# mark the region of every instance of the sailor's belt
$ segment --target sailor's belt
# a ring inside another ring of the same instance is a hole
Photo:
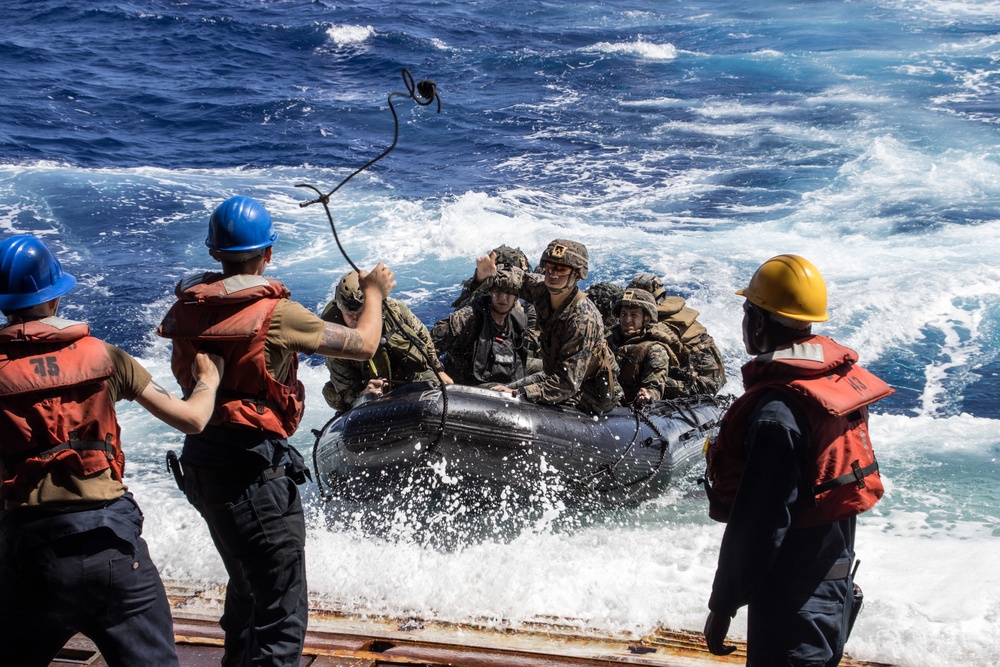
[[[244,485],[252,483],[264,484],[269,481],[286,475],[286,465],[280,465],[274,468],[266,469],[261,472],[242,469],[216,469],[212,468],[184,467],[184,477],[190,477],[200,483],[216,485]]]
[[[847,578],[851,570],[851,560],[846,559],[844,560],[839,560],[833,564],[823,578],[823,580],[838,580]]]

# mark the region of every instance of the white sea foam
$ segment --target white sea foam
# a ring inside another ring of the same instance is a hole
[[[635,42],[618,42],[614,43],[600,42],[581,50],[594,51],[612,54],[621,54],[628,55],[651,61],[667,61],[675,59],[678,53],[677,47],[669,43],[656,44],[646,41],[640,37]]]
[[[375,29],[370,25],[363,26],[357,25],[333,25],[328,28],[326,33],[335,44],[339,46],[344,46],[364,43],[376,34]]]

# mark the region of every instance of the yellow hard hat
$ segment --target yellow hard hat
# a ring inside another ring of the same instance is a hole
[[[827,306],[827,292],[825,282],[819,271],[811,262],[797,255],[783,254],[772,258],[763,263],[754,274],[747,288],[735,292],[764,310],[798,321],[813,322],[828,321]]]

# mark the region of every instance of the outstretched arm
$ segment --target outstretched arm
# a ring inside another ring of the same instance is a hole
[[[214,411],[216,395],[223,369],[223,361],[221,357],[199,352],[192,366],[192,370],[196,383],[188,399],[181,399],[152,380],[135,400],[156,418],[186,434],[196,434],[203,431]]]
[[[354,329],[334,323],[327,323],[317,353],[327,357],[363,360],[372,358],[377,350],[382,332],[382,300],[389,295],[396,283],[393,272],[380,262],[371,272],[360,272],[359,276],[361,287],[365,294],[365,300],[358,326]]]

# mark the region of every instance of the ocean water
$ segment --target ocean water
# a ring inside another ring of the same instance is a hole
[[[140,358],[158,380],[171,386],[168,346],[153,334],[180,276],[214,267],[203,246],[208,217],[217,202],[236,193],[255,196],[270,209],[280,233],[269,275],[285,281],[298,301],[318,311],[347,267],[320,207],[299,208],[309,195],[300,182],[328,190],[389,145],[394,132],[386,95],[404,89],[401,68],[437,83],[443,111],[397,99],[400,139],[395,151],[337,192],[330,205],[347,253],[363,268],[383,260],[397,272],[397,294],[428,324],[443,316],[477,255],[503,242],[523,248],[534,261],[552,237],[580,239],[591,249],[591,280],[626,281],[639,271],[653,271],[695,308],[724,353],[732,393],[739,393],[741,288],[762,260],[789,251],[816,262],[829,283],[831,320],[816,329],[858,349],[864,363],[898,390],[876,407],[871,426],[888,494],[859,522],[858,551],[867,604],[847,649],[856,658],[916,667],[1000,664],[1000,470],[1000,265],[1000,3],[988,0],[735,1],[681,0],[450,2],[435,0],[137,0],[127,1],[5,0],[0,15],[0,235],[31,233],[42,236],[80,283],[64,300],[61,314],[89,321],[97,334]],[[690,480],[665,497],[631,510],[584,517],[556,504],[536,508],[514,533],[451,539],[445,549],[427,536],[455,528],[476,509],[455,504],[421,516],[398,510],[373,532],[364,508],[323,502],[310,490],[309,575],[312,594],[345,612],[517,625],[552,618],[596,633],[641,636],[657,626],[701,630],[723,528],[706,517],[704,499]],[[199,517],[174,487],[161,461],[183,439],[132,404],[119,404],[128,460],[127,481],[146,513],[145,535],[164,577],[223,583],[226,575]],[[307,456],[329,413],[320,395],[326,369],[313,358],[302,369],[308,393],[306,419],[293,441]],[[741,613],[731,635],[746,633]]]

